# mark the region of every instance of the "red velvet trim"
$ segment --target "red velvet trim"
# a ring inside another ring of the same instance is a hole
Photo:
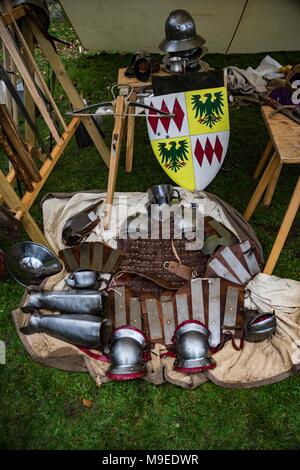
[[[207,366],[195,367],[193,368],[177,367],[175,365],[174,370],[176,370],[176,371],[188,374],[196,373],[205,371],[206,370],[212,369],[216,367],[216,364],[211,364]]]
[[[149,351],[145,351],[143,355],[143,358],[144,362],[147,362],[151,360],[151,353]]]
[[[133,379],[137,379],[142,377],[146,375],[146,371],[142,371],[129,374],[114,374],[109,371],[107,371],[106,374],[107,377],[113,380],[118,381],[123,381]]]
[[[216,354],[217,352],[221,350],[224,345],[224,343],[222,344],[221,342],[218,346],[214,347],[210,347],[210,350],[212,354]]]
[[[252,324],[256,324],[269,318],[274,315],[270,313],[271,314],[263,314],[255,319],[252,323]]]
[[[135,331],[141,334],[145,339],[147,342],[147,338],[143,332],[137,328],[133,326],[129,325],[122,325],[118,327],[111,333],[113,334],[117,331],[121,329],[126,329],[124,328],[129,329]]]
[[[105,355],[99,355],[93,352],[88,349],[87,348],[79,347],[79,351],[80,350],[85,353],[92,358],[103,362],[110,362],[109,358]]]

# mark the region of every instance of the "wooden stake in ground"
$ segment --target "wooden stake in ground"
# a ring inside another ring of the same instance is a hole
[[[84,107],[84,103],[77,90],[66,72],[63,64],[49,41],[43,34],[38,26],[31,18],[28,17],[24,19],[28,24],[36,39],[43,53],[47,59],[57,77],[57,78],[67,95],[74,109],[80,109]],[[92,117],[82,117],[81,119],[86,129],[107,167],[109,167],[109,152],[107,147]]]
[[[2,126],[0,124],[0,144],[4,152],[7,156],[13,167],[17,176],[23,183],[28,191],[33,191],[32,181],[28,174],[21,163],[18,159],[4,131]]]
[[[4,131],[11,145],[14,149],[14,153],[18,156],[16,163],[22,165],[27,174],[32,181],[38,182],[41,178],[38,170],[36,166],[34,161],[29,153],[25,143],[21,137],[16,127],[5,106],[0,104],[0,121]]]
[[[46,106],[39,93],[35,83],[30,74],[27,67],[24,62],[22,57],[11,35],[4,24],[2,16],[0,18],[0,33],[2,40],[10,55],[12,59],[18,68],[20,73],[34,100],[38,108],[48,127],[56,142],[59,144],[61,143],[61,138],[53,122],[50,114]]]

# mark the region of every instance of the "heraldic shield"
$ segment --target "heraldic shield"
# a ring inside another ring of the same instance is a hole
[[[154,95],[147,99],[147,104],[167,113],[174,114],[174,117],[158,117],[158,112],[152,110],[148,111],[147,121],[148,133],[155,156],[166,173],[176,184],[191,191],[204,189],[211,183],[221,167],[227,151],[229,140],[229,117],[227,91],[224,85],[224,75],[214,71],[210,81],[210,71],[205,74],[204,80],[190,80],[186,85],[182,76],[180,83],[174,81],[175,77],[169,78],[160,78],[160,80],[170,80],[162,86],[157,86],[158,90],[189,88],[193,88],[195,82],[199,82],[196,89],[156,95],[153,81]]]

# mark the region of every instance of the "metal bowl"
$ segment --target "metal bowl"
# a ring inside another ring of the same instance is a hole
[[[38,285],[46,278],[58,273],[62,270],[62,266],[59,260],[51,250],[44,246],[37,243],[27,241],[25,242],[21,242],[14,245],[7,254],[7,268],[9,273],[13,279],[23,286],[26,287],[30,285]]]

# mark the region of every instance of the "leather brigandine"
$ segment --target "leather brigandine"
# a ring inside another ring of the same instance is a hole
[[[241,338],[243,333],[243,317],[244,291],[243,287],[235,285],[223,279],[218,278],[208,279],[196,278],[187,282],[177,291],[164,290],[159,298],[149,294],[142,295],[134,291],[134,282],[137,276],[128,274],[115,276],[109,290],[109,308],[112,324],[116,327],[127,324],[143,330],[149,342],[164,344],[171,347],[175,328],[185,320],[196,320],[205,324],[210,331],[211,335],[210,345],[216,349],[224,340],[224,335],[229,333],[231,337]]]

